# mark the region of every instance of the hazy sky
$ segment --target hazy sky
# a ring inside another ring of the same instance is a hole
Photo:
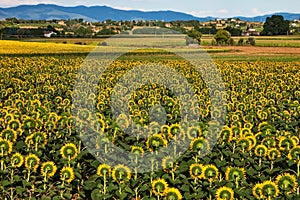
[[[0,7],[6,7],[15,6],[23,4],[40,4],[38,3],[56,4],[64,6],[69,6],[84,5],[88,6],[97,5],[105,5],[121,9],[132,9],[149,11],[147,10],[170,10],[183,12],[195,15],[201,17],[211,16],[218,17],[247,16],[253,16],[278,12],[287,12],[300,13],[300,0],[253,0],[249,1],[243,0],[239,1],[235,0],[164,0],[0,0]]]

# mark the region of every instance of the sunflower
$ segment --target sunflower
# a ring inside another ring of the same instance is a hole
[[[144,155],[144,151],[142,147],[136,146],[132,146],[131,149],[131,153],[136,154],[134,155],[139,155],[143,156]]]
[[[203,170],[203,166],[202,164],[194,163],[195,164],[191,164],[189,168],[189,172],[191,177],[194,179],[199,179],[203,177],[202,175],[204,174],[202,174]]]
[[[168,135],[171,139],[172,138],[179,135],[179,134],[183,132],[181,128],[180,124],[171,124],[173,125],[169,126]]]
[[[268,150],[266,146],[264,145],[257,145],[254,151],[255,155],[259,157],[265,157],[267,154]]]
[[[226,126],[224,126],[219,135],[219,137],[222,141],[226,141],[228,142],[232,141],[233,135],[232,129],[230,127]]]
[[[73,168],[69,167],[66,167],[66,166],[62,168],[60,172],[60,176],[61,180],[66,182],[69,183],[73,180],[74,180],[75,177]]]
[[[21,167],[24,161],[24,160],[23,156],[19,153],[16,153],[12,155],[11,159],[11,163],[12,167]]]
[[[216,195],[216,200],[234,200],[234,192],[231,188],[227,187],[223,186],[225,187],[222,187],[218,189],[217,188]]]
[[[193,151],[197,152],[203,149],[206,150],[208,150],[210,146],[209,147],[209,142],[202,137],[198,137],[200,138],[196,138],[191,141],[190,145],[190,149]]]
[[[277,184],[271,181],[267,181],[263,182],[261,186],[261,190],[262,196],[266,197],[264,198],[268,198],[272,197],[270,198],[277,197],[279,195],[279,191],[278,186]]]
[[[253,124],[249,122],[245,122],[247,123],[244,123],[244,128],[247,128],[251,130],[253,128]]]
[[[47,134],[43,132],[37,132],[33,134],[31,139],[35,142],[35,144],[42,146],[45,146],[46,145],[48,141],[47,138]]]
[[[238,180],[242,180],[246,178],[245,174],[245,170],[244,168],[232,167],[228,167],[226,170],[225,175],[225,179],[228,180],[234,180],[232,181]]]
[[[162,134],[167,135],[169,130],[169,126],[164,124],[165,125],[162,125],[160,129],[161,133],[164,133]]]
[[[296,146],[292,148],[289,152],[289,153],[287,157],[288,157],[288,159],[296,161],[299,161],[300,159],[300,146]]]
[[[151,151],[153,151],[161,147],[163,147],[167,145],[167,141],[165,140],[161,134],[155,134],[151,136],[147,139],[146,144],[147,148]]]
[[[167,156],[163,158],[162,161],[162,166],[164,171],[167,172],[172,172],[176,171],[176,170],[178,166],[178,164],[174,158],[170,156]]]
[[[204,178],[210,180],[208,181],[213,181],[218,177],[219,171],[218,173],[218,168],[216,166],[212,165],[205,165],[203,168],[203,176]]]
[[[262,197],[262,184],[260,183],[259,183],[255,184],[256,185],[252,188],[252,192],[253,196],[257,198],[257,199],[261,199]]]
[[[240,138],[238,142],[238,145],[242,147],[242,149],[246,150],[250,150],[252,145],[251,141],[247,138]]]
[[[246,139],[248,139],[250,142],[251,143],[250,148],[251,149],[255,147],[257,143],[257,140],[255,136],[247,136]]]
[[[181,200],[182,198],[182,196],[180,192],[177,188],[167,188],[167,190],[165,192],[165,198],[163,199],[168,200]]]
[[[297,136],[293,135],[291,138],[296,144],[297,146],[299,143],[299,138]]]
[[[40,159],[34,154],[30,154],[26,156],[25,159],[25,167],[28,169],[32,169],[36,170],[38,168],[40,161]]]
[[[107,176],[109,175],[111,171],[111,167],[109,165],[105,164],[100,164],[97,169],[97,175],[101,177],[102,176]]]
[[[152,190],[155,195],[163,195],[166,191],[168,187],[168,183],[163,179],[159,179],[161,178],[154,180],[152,183]]]
[[[284,151],[288,151],[295,146],[296,146],[296,142],[293,139],[283,136],[279,138],[279,142],[278,147],[279,145],[280,150]]]
[[[275,182],[278,186],[280,190],[288,194],[289,194],[296,191],[298,186],[298,184],[295,176],[288,173],[285,173],[278,176],[277,177]]]
[[[61,154],[63,158],[74,159],[77,157],[78,153],[77,147],[74,145],[76,144],[70,143],[66,144],[60,149],[60,154]]]
[[[46,162],[42,164],[41,169],[41,174],[45,177],[49,178],[55,175],[55,174],[57,170],[57,168],[54,162],[50,161],[48,162]]]
[[[0,156],[6,156],[12,152],[12,147],[13,145],[11,141],[6,139],[0,138]]]
[[[273,148],[276,147],[276,143],[275,139],[274,139],[270,137],[266,137],[268,138],[264,138],[261,143],[262,144],[269,148]]]
[[[129,168],[127,166],[121,165],[117,165],[117,167],[116,165],[112,171],[112,177],[115,181],[120,182],[122,182],[130,180],[131,176],[131,172]]]
[[[187,131],[188,137],[189,139],[193,139],[201,136],[202,135],[200,127],[189,127]]]
[[[278,158],[280,158],[281,154],[280,151],[275,148],[270,148],[272,149],[269,149],[267,154],[269,159],[270,160],[274,160]]]
[[[5,129],[5,131],[4,129],[0,135],[1,138],[4,139],[11,141],[13,143],[16,141],[17,137],[17,132],[13,129]]]

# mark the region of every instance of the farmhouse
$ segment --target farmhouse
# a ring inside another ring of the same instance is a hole
[[[45,32],[44,33],[44,37],[49,38],[51,38],[52,35],[56,35],[56,33],[52,31],[47,31]]]

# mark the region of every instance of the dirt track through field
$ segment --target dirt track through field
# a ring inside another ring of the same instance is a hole
[[[220,53],[222,54],[231,55],[229,54],[248,55],[299,55],[300,57],[300,48],[286,47],[265,47],[245,46],[228,46],[224,47],[218,47],[218,49],[231,50],[228,52]],[[216,48],[215,46],[213,47],[207,47],[210,48]]]

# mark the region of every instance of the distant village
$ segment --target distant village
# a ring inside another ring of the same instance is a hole
[[[184,33],[192,30],[196,30],[204,34],[212,35],[221,29],[227,30],[233,36],[260,36],[263,29],[264,23],[262,22],[254,22],[244,21],[237,18],[220,19],[216,19],[205,22],[200,22],[195,20],[187,21],[173,21],[169,22],[154,20],[148,21],[142,20],[120,21],[107,20],[100,22],[94,22],[84,21],[83,19],[61,20],[25,20],[13,18],[7,18],[4,20],[0,21],[0,30],[1,38],[17,38],[40,37],[50,38],[53,37],[86,37],[90,38],[97,37],[103,37],[116,34],[123,32],[127,34],[131,34],[140,33],[139,30],[149,27],[164,28]],[[300,20],[294,20],[289,22],[289,31],[287,31],[286,35],[300,34]]]

